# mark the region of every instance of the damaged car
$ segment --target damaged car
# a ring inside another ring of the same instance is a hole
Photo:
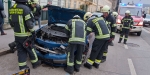
[[[64,30],[65,30],[65,26],[69,20],[73,18],[74,15],[79,15],[82,19],[85,13],[86,12],[78,10],[72,9],[63,8],[56,6],[49,6],[48,9],[48,24],[40,28],[36,31],[36,35],[35,48],[38,56],[41,61],[49,65],[58,66],[65,66],[67,61],[67,55],[68,39],[69,39]],[[83,58],[85,58],[87,50],[87,49],[83,53]],[[86,49],[88,47],[86,45],[85,47]]]

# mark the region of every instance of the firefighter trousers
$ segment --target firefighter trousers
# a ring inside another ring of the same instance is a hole
[[[102,59],[103,53],[105,51],[108,44],[107,41],[109,40],[103,40],[95,39],[93,43],[92,50],[90,56],[90,57],[87,61],[88,64],[93,65],[95,63],[99,65]]]
[[[27,67],[27,63],[26,62],[27,61],[27,56],[29,55],[32,65],[35,64],[38,61],[38,58],[37,56],[36,53],[32,45],[32,47],[25,48],[23,46],[24,41],[29,37],[20,37],[20,38],[15,38],[16,46],[17,46],[17,51],[18,53],[17,54],[18,55],[19,69],[21,70],[21,69],[23,69]],[[27,55],[27,54],[29,54]]]
[[[102,60],[106,60],[108,51],[108,47],[110,42],[108,40],[105,44],[105,49],[103,55]]]
[[[123,38],[124,34],[125,35],[124,40],[124,44],[126,44],[128,38],[129,32],[131,30],[123,28],[122,27],[122,31],[120,35],[119,42],[121,42]]]
[[[67,59],[67,71],[69,71],[69,73],[75,72],[74,71],[74,69],[79,70],[82,62],[82,54],[84,50],[84,45],[78,44],[69,44],[68,54]]]

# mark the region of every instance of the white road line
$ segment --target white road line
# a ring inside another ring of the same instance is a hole
[[[128,47],[125,43],[124,45],[125,49],[128,49]]]
[[[132,75],[137,75],[133,64],[132,60],[128,58],[128,62],[131,74]]]
[[[141,29],[147,33],[150,33],[150,31],[149,31],[144,28]]]

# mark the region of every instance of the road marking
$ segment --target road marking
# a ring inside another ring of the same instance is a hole
[[[128,47],[125,43],[124,45],[125,49],[128,49]]]
[[[147,33],[150,33],[150,31],[149,31],[144,28],[141,29]]]
[[[132,75],[137,75],[133,64],[132,60],[128,58],[128,62],[131,74]]]

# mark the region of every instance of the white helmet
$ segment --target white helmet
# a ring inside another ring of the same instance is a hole
[[[91,12],[87,12],[84,16],[84,19],[85,21],[93,15]]]
[[[75,19],[80,19],[80,16],[78,15],[76,15],[72,18]]]
[[[118,13],[117,12],[113,12],[112,15],[114,16],[118,16]]]
[[[130,14],[130,11],[128,10],[124,13],[129,14]]]
[[[102,12],[108,12],[109,14],[110,10],[110,7],[107,5],[106,5],[102,8]]]

